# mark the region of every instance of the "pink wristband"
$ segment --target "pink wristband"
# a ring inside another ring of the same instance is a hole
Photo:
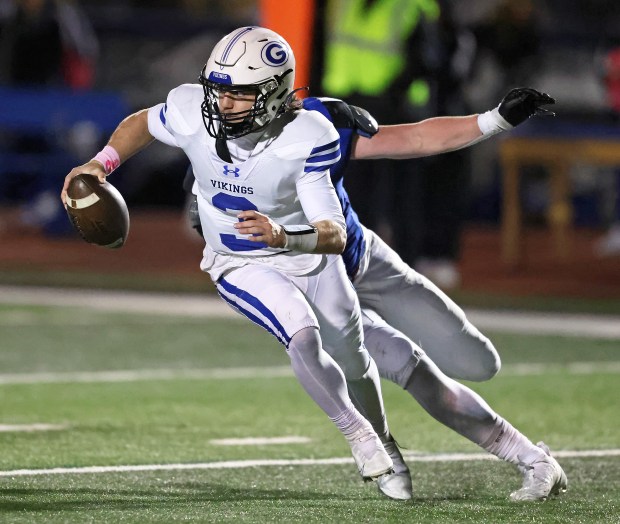
[[[115,148],[107,144],[99,153],[97,153],[93,159],[101,163],[104,167],[107,176],[120,165],[120,158],[118,153]]]

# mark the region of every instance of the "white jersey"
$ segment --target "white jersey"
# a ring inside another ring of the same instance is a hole
[[[331,123],[317,112],[301,110],[284,114],[274,120],[264,131],[229,142],[233,163],[222,160],[216,152],[215,139],[208,134],[203,122],[201,110],[204,94],[201,85],[185,84],[169,92],[166,104],[160,104],[149,109],[148,120],[150,134],[164,143],[182,148],[191,162],[196,179],[193,190],[197,196],[200,216],[206,241],[202,267],[215,280],[228,269],[254,263],[266,263],[295,275],[306,274],[320,265],[324,257],[320,255],[292,252],[251,241],[237,233],[233,226],[238,221],[237,214],[245,210],[256,210],[269,216],[280,225],[303,224],[330,219],[345,227],[344,217],[329,175],[329,168],[339,160],[339,135]]]

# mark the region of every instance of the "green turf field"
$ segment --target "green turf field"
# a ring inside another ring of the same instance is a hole
[[[480,449],[432,420],[404,392],[390,383],[384,383],[384,396],[392,430],[404,447],[412,470],[415,494],[413,504],[382,499],[372,484],[361,483],[344,440],[291,376],[283,348],[259,329],[240,319],[208,319],[104,313],[82,309],[3,305],[0,314],[0,522],[367,522],[570,523],[620,522],[620,412],[620,341],[490,333],[505,360],[500,376],[485,384],[471,384],[494,408],[534,440],[542,439],[562,455],[559,459],[569,478],[569,492],[544,504],[513,504],[506,498],[521,482],[512,465],[477,458]],[[214,439],[298,437],[299,443],[222,445]],[[49,430],[34,430],[33,424],[50,424]],[[594,449],[602,456],[582,456]]]

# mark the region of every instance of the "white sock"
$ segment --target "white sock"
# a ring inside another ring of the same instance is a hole
[[[351,405],[351,409],[342,413],[338,416],[331,419],[343,434],[351,446],[355,445],[356,449],[369,459],[373,457],[377,452],[377,435],[370,423]]]
[[[499,458],[515,464],[530,464],[536,460],[544,451],[540,448],[536,446],[526,437],[505,420],[498,416],[496,421],[495,430],[487,441],[482,443],[481,447]]]
[[[330,418],[347,439],[350,440],[355,437],[358,432],[361,428],[373,430],[370,424],[366,419],[364,419],[351,403],[349,410],[346,410],[336,417]]]
[[[380,376],[375,362],[371,359],[365,374],[359,380],[348,380],[347,383],[349,394],[355,406],[359,411],[371,424],[376,433],[384,440],[388,438],[389,434],[383,402],[381,395]]]

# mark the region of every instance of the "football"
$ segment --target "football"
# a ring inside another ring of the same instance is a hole
[[[67,190],[66,209],[70,220],[75,229],[86,242],[109,248],[120,248],[126,241],[129,229],[129,215],[127,206],[121,194],[113,185],[108,182],[101,184],[95,175],[79,174],[71,180]]]

